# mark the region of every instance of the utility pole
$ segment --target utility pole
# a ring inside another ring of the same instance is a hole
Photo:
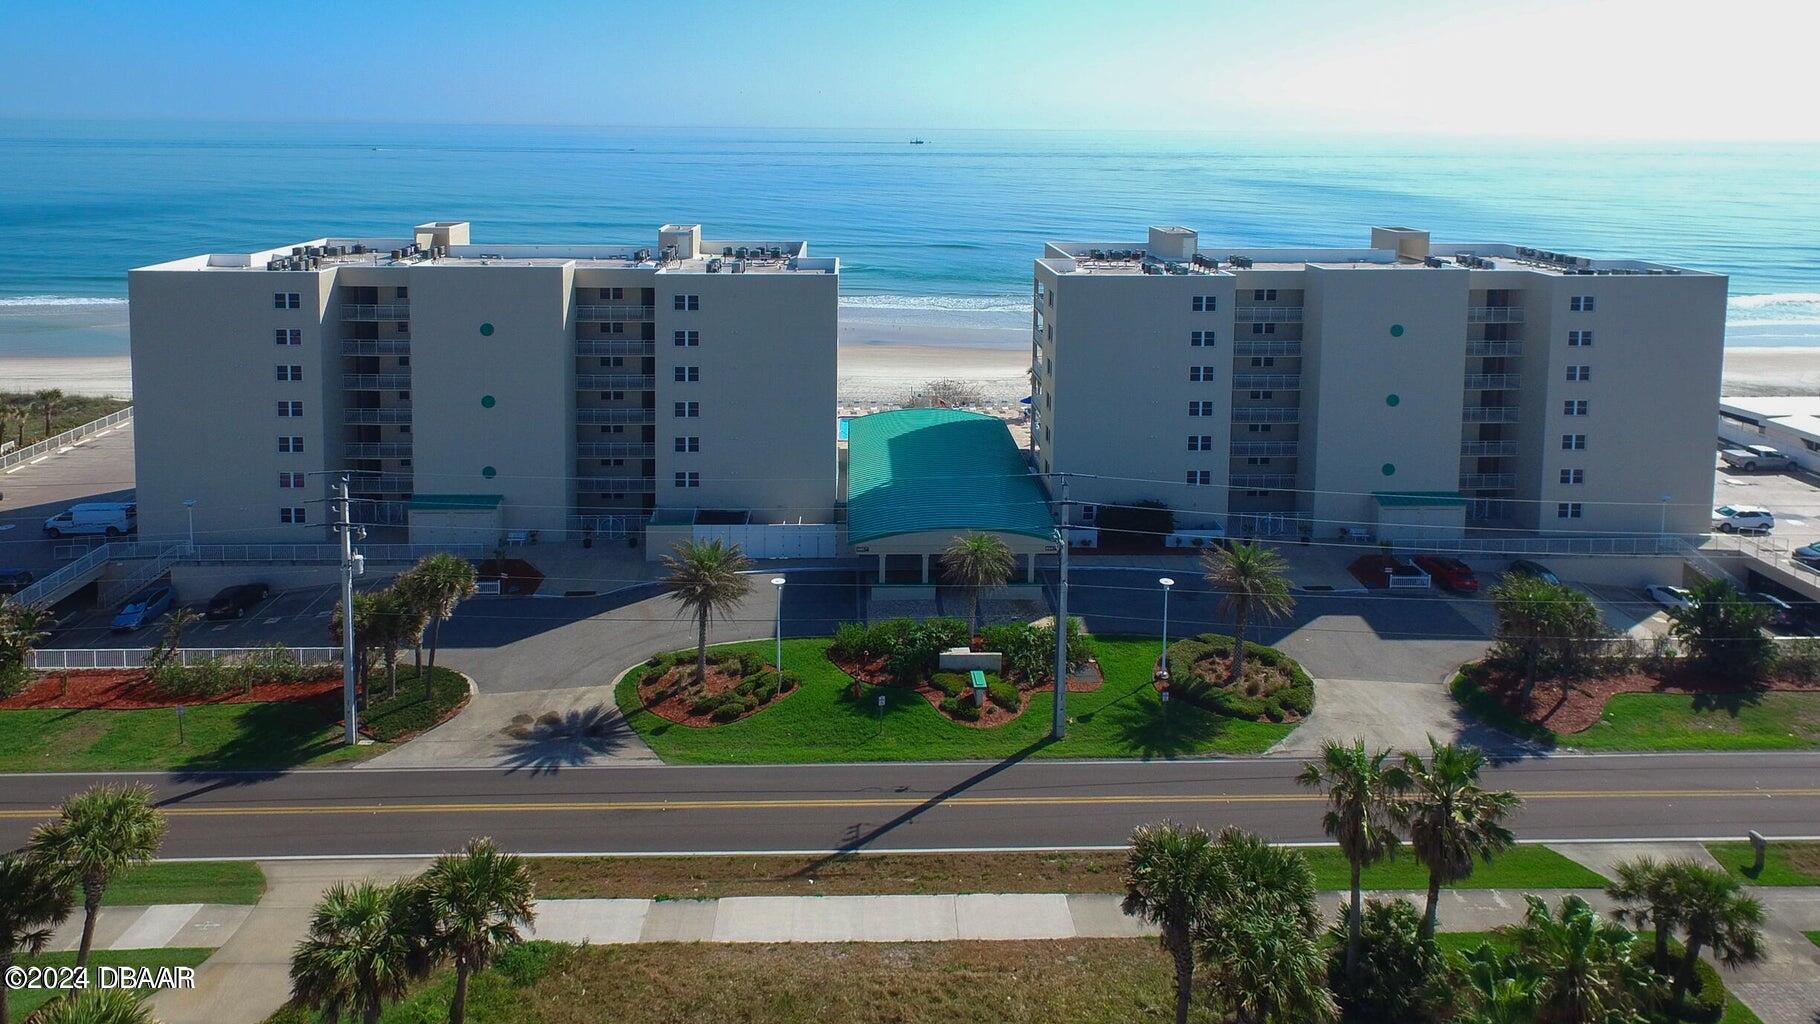
[[[349,494],[349,477],[344,474],[334,489],[335,529],[340,538],[343,629],[342,628],[345,738],[346,745],[352,746],[358,743],[357,677],[353,591],[354,578],[364,572],[364,558],[352,549],[356,529],[364,538],[364,529],[355,527],[351,522],[351,506]]]
[[[1068,561],[1071,537],[1069,527],[1068,476],[1062,473],[1060,508],[1061,536],[1056,621],[1056,641],[1052,735],[1053,740],[1064,739],[1066,731],[1066,688],[1068,657],[1067,624]]]

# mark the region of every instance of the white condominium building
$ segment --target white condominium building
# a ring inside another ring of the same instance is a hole
[[[536,531],[547,538],[632,531],[656,511],[684,521],[697,509],[722,522],[832,522],[836,484],[834,419],[839,260],[810,257],[804,241],[704,241],[697,226],[664,226],[650,245],[473,245],[466,222],[434,222],[394,238],[325,238],[258,252],[196,256],[132,271],[129,277],[139,520],[147,538],[183,536],[191,510],[198,542],[319,542],[325,538],[327,474],[352,470],[356,521],[409,528],[411,542],[496,544],[502,534]]]
[[[1457,534],[1468,528],[1606,534],[1706,531],[1714,482],[1711,413],[1719,394],[1727,278],[1638,260],[1599,260],[1501,243],[1434,243],[1419,229],[1373,228],[1369,248],[1247,249],[1203,246],[1192,229],[1156,226],[1142,242],[1051,243],[1035,265],[1033,445],[1039,472],[1070,475],[1074,522],[1093,523],[1097,505],[1161,501],[1186,525],[1212,520],[1235,533],[1327,537],[1358,531],[1391,540]]]

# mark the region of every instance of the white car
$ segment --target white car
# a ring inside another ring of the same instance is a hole
[[[1679,609],[1685,610],[1693,608],[1695,603],[1691,592],[1685,588],[1663,585],[1651,585],[1644,590],[1651,600],[1664,609],[1672,611]]]
[[[1719,532],[1750,532],[1765,533],[1773,529],[1775,522],[1773,514],[1768,510],[1759,506],[1727,505],[1715,509],[1713,513],[1713,528]]]

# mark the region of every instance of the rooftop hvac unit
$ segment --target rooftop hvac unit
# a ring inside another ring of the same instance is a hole
[[[291,255],[296,256],[304,254],[304,247],[300,246],[293,246],[291,249]]]
[[[722,263],[721,258],[716,257],[708,260],[706,267],[707,273],[719,273],[721,269]]]
[[[1089,250],[1089,256],[1094,259],[1098,260],[1102,260],[1106,258],[1106,251],[1095,248]]]
[[[1430,255],[1424,258],[1424,265],[1433,268],[1437,268],[1445,266],[1445,261],[1439,256]]]
[[[367,247],[362,243],[355,243],[352,248],[353,253],[357,255],[364,255],[367,251]]]
[[[1234,267],[1244,269],[1250,269],[1253,265],[1253,260],[1251,257],[1237,254],[1233,254],[1228,257],[1228,262]]]
[[[734,255],[734,248],[731,246],[725,246],[723,248],[722,257],[729,258]]]
[[[399,249],[391,249],[389,255],[390,259],[394,261],[402,260],[403,255],[403,250]]]
[[[738,274],[745,272],[745,264],[743,260],[735,260],[731,266],[731,273]]]

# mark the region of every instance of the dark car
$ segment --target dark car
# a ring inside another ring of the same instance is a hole
[[[1548,568],[1537,562],[1526,559],[1517,559],[1512,562],[1509,569],[1511,573],[1532,577],[1553,585],[1561,585],[1561,579]]]
[[[1412,561],[1446,590],[1461,593],[1477,592],[1480,584],[1471,568],[1458,558],[1439,555],[1418,555]]]
[[[227,587],[212,597],[208,603],[205,615],[210,620],[236,619],[244,616],[247,611],[266,599],[270,590],[268,585],[261,583],[251,583]]]
[[[1805,617],[1790,603],[1775,595],[1763,593],[1754,593],[1749,595],[1750,600],[1763,606],[1766,612],[1766,626],[1771,632],[1787,635],[1799,634],[1806,630]]]
[[[34,583],[35,576],[31,571],[19,568],[0,569],[0,594],[16,593]]]

